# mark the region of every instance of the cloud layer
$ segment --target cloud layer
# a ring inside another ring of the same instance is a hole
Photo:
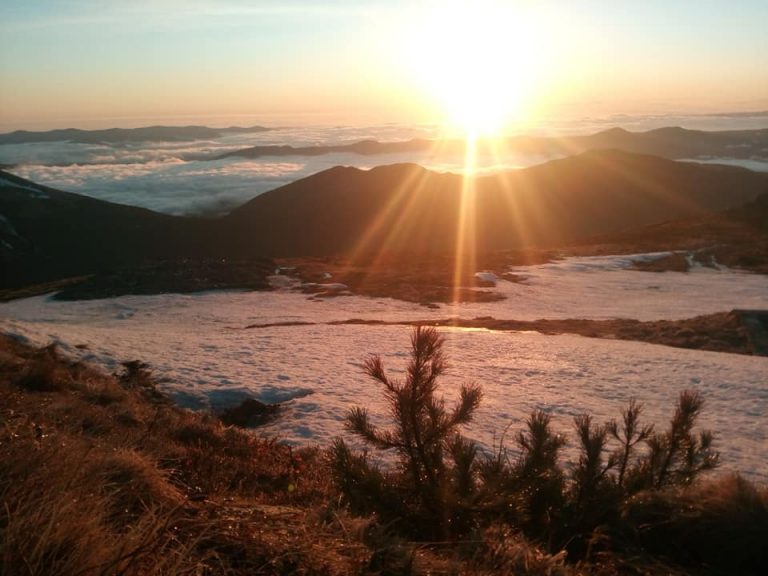
[[[268,157],[249,159],[233,157],[220,160],[206,160],[227,152],[251,146],[276,144],[298,146],[343,144],[368,139],[391,141],[438,136],[435,127],[404,127],[397,124],[371,127],[285,127],[262,133],[230,135],[216,140],[175,143],[150,143],[115,146],[58,142],[0,146],[0,164],[14,165],[11,172],[41,184],[114,202],[140,206],[170,214],[223,213],[264,192],[337,165],[345,165],[363,168],[400,162],[413,162],[438,171],[462,172],[465,158],[460,154],[436,156],[421,152],[366,156],[339,153],[313,157]],[[575,123],[550,124],[544,131],[575,132],[588,133],[618,124],[637,131],[676,123],[688,127],[711,129],[755,127],[756,118],[705,116],[685,117],[623,116],[606,119],[588,119]],[[489,156],[478,158],[477,171],[483,174],[533,165],[550,159],[542,156],[513,155],[500,160]],[[763,162],[709,159],[744,165],[751,169],[768,171],[768,164]]]

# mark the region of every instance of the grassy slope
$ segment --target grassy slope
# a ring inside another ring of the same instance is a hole
[[[223,425],[217,418],[176,408],[157,392],[151,379],[137,364],[119,376],[103,374],[88,366],[61,358],[52,347],[35,350],[0,334],[0,543],[0,573],[5,575],[220,574],[312,574],[335,575],[375,573],[454,573],[461,564],[469,574],[482,573],[489,553],[484,545],[475,560],[405,545],[375,526],[371,520],[353,518],[340,506],[323,453],[317,450],[293,451],[290,447]],[[561,557],[551,557],[519,538],[499,532],[490,536],[487,544],[496,546],[491,559],[500,566],[530,566],[534,574],[572,574]]]
[[[317,450],[294,451],[273,441],[224,426],[214,417],[181,410],[167,403],[141,365],[133,364],[119,376],[105,375],[86,365],[60,358],[52,348],[35,350],[0,335],[0,543],[0,572],[4,574],[363,574],[567,574],[724,573],[705,569],[696,553],[714,549],[713,538],[732,558],[731,566],[739,571],[742,552],[738,538],[757,538],[768,523],[768,494],[759,493],[736,478],[667,496],[657,494],[634,503],[627,513],[644,527],[634,540],[675,558],[684,550],[695,567],[688,573],[632,544],[619,553],[604,550],[588,563],[565,564],[565,554],[548,555],[522,538],[513,527],[491,526],[462,546],[420,545],[398,541],[369,519],[353,519],[340,504],[323,453]],[[693,525],[701,550],[683,541]]]
[[[0,399],[2,426],[0,430],[0,538],[5,544],[0,555],[1,574],[100,574],[193,573],[226,574],[291,573],[296,566],[306,573],[353,574],[367,558],[364,546],[347,539],[339,523],[323,523],[321,503],[328,497],[327,475],[307,474],[305,466],[317,456],[314,452],[300,452],[222,425],[215,418],[178,409],[166,402],[143,371],[137,370],[120,378],[102,374],[89,367],[59,359],[52,349],[34,351],[4,337],[0,342]]]

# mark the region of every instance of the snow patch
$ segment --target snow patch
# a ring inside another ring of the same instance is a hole
[[[367,406],[377,424],[387,424],[388,410],[379,386],[366,377],[360,365],[371,352],[380,354],[391,373],[401,378],[408,360],[409,326],[329,325],[324,323],[352,318],[386,321],[486,316],[501,318],[601,318],[620,316],[647,319],[685,317],[737,308],[768,308],[768,276],[704,269],[688,274],[670,272],[661,275],[625,269],[627,257],[568,260],[523,268],[530,284],[499,283],[497,290],[509,297],[503,302],[442,306],[437,310],[389,299],[351,296],[327,301],[321,307],[298,292],[214,292],[180,295],[132,296],[81,302],[59,302],[43,296],[0,304],[0,330],[41,346],[57,340],[65,353],[100,364],[109,372],[119,368],[120,361],[142,359],[162,379],[161,388],[180,404],[199,409],[221,409],[251,397],[267,403],[290,402],[290,411],[261,431],[297,445],[328,444],[343,431],[343,420],[350,406]],[[485,396],[476,420],[466,431],[488,450],[510,424],[517,431],[532,408],[540,407],[556,414],[556,425],[571,435],[572,416],[588,411],[600,421],[616,417],[632,396],[644,404],[646,421],[663,425],[670,417],[678,393],[687,387],[701,391],[707,403],[701,425],[716,430],[725,471],[739,470],[752,479],[768,483],[768,393],[765,389],[768,358],[678,349],[641,343],[563,336],[442,328],[451,367],[442,387],[447,401],[455,400],[461,383],[471,380],[483,383]],[[311,324],[245,329],[248,324],[298,323]]]

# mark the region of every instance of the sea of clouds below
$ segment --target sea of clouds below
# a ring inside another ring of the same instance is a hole
[[[122,204],[135,205],[170,214],[224,213],[264,192],[337,165],[355,166],[361,168],[401,162],[414,162],[434,170],[460,172],[465,168],[462,154],[437,156],[422,152],[390,154],[370,156],[342,153],[311,157],[295,156],[205,160],[234,150],[256,145],[289,145],[296,146],[345,144],[367,139],[393,141],[437,137],[436,127],[389,124],[363,127],[337,126],[282,126],[266,132],[229,135],[215,140],[114,145],[81,144],[61,142],[0,145],[0,164],[13,165],[12,173],[48,186]],[[617,124],[632,130],[644,130],[675,124],[698,129],[742,129],[766,125],[766,117],[723,117],[615,116],[610,118],[555,124],[538,133],[591,133]],[[538,164],[553,158],[536,155],[515,155],[501,160],[488,156],[477,159],[480,173],[490,173]],[[768,163],[724,158],[707,160],[741,165],[751,169],[768,171]]]

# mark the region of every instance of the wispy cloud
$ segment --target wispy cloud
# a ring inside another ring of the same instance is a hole
[[[287,16],[313,17],[369,13],[380,2],[362,3],[351,0],[340,0],[322,3],[304,0],[113,0],[106,2],[102,0],[79,0],[67,2],[51,0],[30,8],[28,0],[9,0],[0,12],[6,25],[24,29],[40,29],[63,26],[81,26],[120,24],[130,21],[147,26],[167,25],[182,26],[194,23],[208,24],[212,18],[218,26],[229,20],[232,24],[242,24],[244,19]]]

